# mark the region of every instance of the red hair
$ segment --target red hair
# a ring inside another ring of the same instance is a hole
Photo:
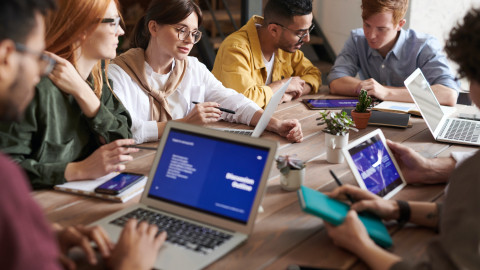
[[[391,11],[393,14],[392,23],[395,25],[399,23],[405,16],[408,6],[408,0],[362,0],[362,6],[361,4],[362,12],[362,16],[363,20],[366,20],[375,14],[387,12]]]
[[[59,0],[57,10],[49,14],[46,20],[46,50],[66,59],[76,67],[77,61],[74,51],[83,45],[81,37],[94,31],[101,23],[99,19],[103,17],[107,10],[109,5],[112,0]],[[101,61],[100,59],[91,72],[94,82],[94,92],[100,99],[103,83],[103,79],[102,72]],[[118,10],[119,7],[118,0],[113,0]]]

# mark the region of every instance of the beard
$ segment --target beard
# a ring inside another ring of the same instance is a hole
[[[11,85],[8,94],[8,98],[0,102],[2,106],[0,110],[0,121],[13,121],[17,122],[21,120],[23,116],[25,109],[31,101],[33,97],[32,93],[34,90],[34,86],[31,87],[27,85],[30,80],[23,78],[24,69],[22,64],[20,64],[17,74],[17,76]]]

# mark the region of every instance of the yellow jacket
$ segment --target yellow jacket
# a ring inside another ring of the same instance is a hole
[[[222,43],[217,54],[212,72],[226,87],[234,89],[257,103],[260,107],[264,108],[271,98],[273,94],[272,89],[265,85],[267,77],[267,73],[263,59],[261,48],[255,24],[259,24],[263,23],[263,18],[259,16],[253,16],[242,28],[227,37]],[[317,92],[321,82],[321,76],[320,72],[304,55],[300,50],[291,53],[278,49],[275,53],[275,58],[272,73],[272,82],[273,82],[294,76],[298,76],[312,86],[312,92]]]

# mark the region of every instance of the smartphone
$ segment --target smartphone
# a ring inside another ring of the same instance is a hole
[[[105,194],[116,195],[122,192],[141,180],[145,176],[140,174],[126,173],[120,173],[111,179],[102,184],[95,188],[95,192]]]
[[[358,99],[303,99],[302,101],[309,109],[316,110],[332,109],[351,108],[355,108],[356,104],[358,103]]]

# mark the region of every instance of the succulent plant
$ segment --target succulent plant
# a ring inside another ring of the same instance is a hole
[[[315,120],[321,120],[317,125],[328,124],[322,131],[336,136],[340,135],[345,136],[350,130],[357,131],[359,130],[353,127],[354,123],[351,117],[344,111],[339,113],[324,111],[320,112],[321,117],[320,117]]]
[[[372,102],[372,100],[365,89],[362,89],[358,97],[358,102],[356,106],[355,111],[361,113],[367,112],[367,110],[370,106]]]
[[[299,170],[304,169],[306,165],[305,162],[299,159],[295,158],[297,156],[295,155],[284,155],[286,156],[279,155],[276,160],[277,168],[279,169],[282,174],[287,175],[290,171],[291,170]]]

